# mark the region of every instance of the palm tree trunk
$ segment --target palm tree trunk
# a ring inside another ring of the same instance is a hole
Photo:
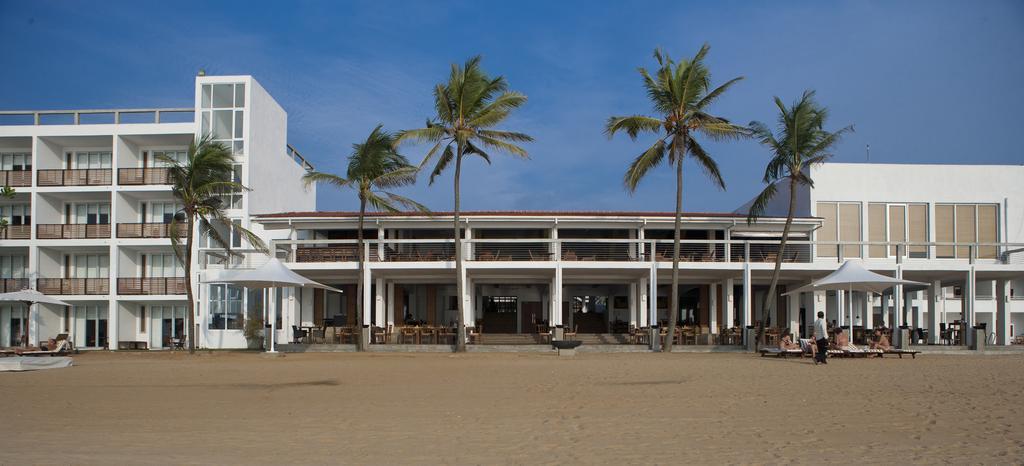
[[[786,246],[794,215],[796,200],[796,196],[795,192],[796,184],[795,178],[790,175],[790,187],[789,185],[790,196],[787,217],[779,247],[771,280],[768,292],[763,303],[763,309],[762,318],[758,328],[759,340],[763,345],[765,338],[765,334],[764,330],[766,325],[767,319],[775,309],[777,301],[775,294],[780,274]]]
[[[456,268],[456,272],[458,304],[457,309],[458,314],[457,319],[457,333],[456,352],[466,352],[466,340],[465,303],[465,284],[463,278],[463,267],[462,246],[460,226],[460,185],[461,165],[463,153],[463,145],[459,142],[457,150],[456,163],[454,177],[454,199],[453,222]]]
[[[673,341],[679,310],[679,268],[680,258],[681,236],[682,199],[683,185],[683,159],[682,154],[677,154],[676,159],[676,195],[673,252],[673,260],[672,277],[669,319],[666,338],[663,349],[664,352],[671,352],[673,345]],[[657,296],[650,298],[656,300]]]
[[[366,348],[365,332],[363,330],[363,290],[366,285],[364,282],[364,269],[365,265],[364,248],[364,221],[366,205],[365,196],[360,193],[360,206],[357,235],[358,273],[356,300],[356,325],[359,330],[356,347],[357,351],[364,351]]]
[[[193,254],[192,250],[194,238],[194,229],[197,224],[194,220],[193,215],[188,215],[189,225],[186,236],[186,247],[184,264],[185,286],[189,305],[187,322],[188,326],[187,332],[189,345],[189,353],[194,354],[196,347],[195,341],[196,337],[195,322],[195,314],[196,306],[192,283],[192,258]]]

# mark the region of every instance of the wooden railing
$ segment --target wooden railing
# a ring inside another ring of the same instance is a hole
[[[173,295],[186,294],[186,286],[184,277],[161,277],[157,278],[117,278],[117,293],[123,295]]]
[[[37,181],[37,185],[42,187],[57,186],[108,186],[112,184],[112,169],[47,169],[45,170],[38,170]]]
[[[39,224],[37,227],[37,239],[87,239],[110,238],[111,234],[110,224]]]
[[[31,235],[31,225],[8,225],[7,227],[0,231],[0,239],[17,240],[23,240],[30,239]]]
[[[0,293],[4,293],[18,291],[29,288],[29,280],[25,278],[2,278],[0,281]]]
[[[37,290],[44,294],[57,295],[104,295],[109,294],[109,279],[105,278],[41,278],[37,280]]]
[[[155,185],[170,184],[169,168],[120,168],[118,171],[118,184],[123,185]]]
[[[159,223],[118,223],[116,233],[118,238],[167,238],[171,237],[171,224]],[[187,234],[188,224],[184,223],[174,225],[179,237],[183,237]]]
[[[27,187],[31,186],[31,170],[0,170],[0,186],[21,187]]]

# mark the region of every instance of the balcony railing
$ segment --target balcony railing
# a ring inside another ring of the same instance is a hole
[[[170,184],[169,168],[120,168],[118,171],[118,185],[159,185]]]
[[[171,238],[172,225],[163,223],[118,223],[116,233],[118,238]],[[178,237],[184,237],[188,229],[188,224],[184,223],[175,224],[175,230],[177,230]]]
[[[104,295],[109,294],[109,279],[105,278],[41,278],[37,280],[37,290],[44,294],[57,295]]]
[[[463,241],[464,255],[467,261],[488,262],[541,261],[558,262],[672,262],[674,247],[671,240],[603,239],[471,239]],[[989,261],[995,263],[1024,264],[1024,244],[996,243],[920,243],[840,242],[789,240],[782,256],[783,263],[840,263],[848,259],[864,259],[871,261],[907,262],[927,260]],[[774,263],[779,256],[779,240],[734,239],[730,240],[681,240],[679,258],[682,263]],[[367,257],[369,262],[421,262],[454,260],[454,241],[449,239],[420,240],[416,239],[386,239],[382,240],[366,240]],[[273,242],[280,257],[288,261],[304,263],[357,261],[356,240],[278,240]],[[962,249],[963,253],[957,257],[946,257],[941,252]],[[874,257],[869,251],[889,250],[892,256]]]
[[[37,227],[37,239],[102,239],[111,237],[111,229],[110,224],[39,224]]]
[[[0,186],[23,187],[27,187],[31,186],[31,182],[32,172],[29,170],[0,170]]]
[[[112,184],[112,169],[46,169],[44,170],[38,170],[37,181],[37,185],[42,187],[65,186],[108,186]]]
[[[0,125],[31,125],[72,124],[76,125],[89,124],[118,124],[139,123],[194,122],[194,108],[174,108],[152,109],[145,109],[93,109],[71,110],[13,111],[0,111]]]
[[[184,277],[162,277],[158,278],[117,278],[117,293],[123,295],[173,295],[186,294],[186,286]]]
[[[0,278],[0,293],[4,293],[18,291],[29,288],[29,280],[25,278]]]
[[[4,229],[0,231],[0,239],[17,240],[26,240],[31,238],[31,225],[9,225]]]

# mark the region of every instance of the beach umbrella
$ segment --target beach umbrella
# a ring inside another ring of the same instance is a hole
[[[305,287],[320,288],[338,292],[341,291],[311,280],[291,270],[278,259],[272,257],[262,266],[254,269],[242,270],[225,270],[217,277],[206,281],[205,283],[219,283],[240,285],[249,288],[256,288],[271,289],[281,287]],[[271,300],[267,299],[268,320],[271,324],[269,352],[272,353],[276,352],[273,324],[276,320],[277,307],[272,305]]]
[[[880,293],[897,285],[927,285],[924,283],[894,278],[879,274],[866,269],[858,262],[846,261],[835,271],[825,277],[783,294],[790,295],[802,292],[808,292],[828,290],[841,290],[850,292],[859,291],[874,293]],[[848,298],[849,322],[851,340],[853,336],[853,312],[852,299]]]
[[[32,305],[38,303],[59,305],[62,306],[70,306],[70,304],[43,294],[36,290],[25,289],[19,291],[4,293],[0,294],[0,302],[20,302],[29,307],[29,316],[31,321],[33,309]],[[27,332],[27,328],[23,328],[23,335]],[[23,320],[23,325],[27,326]]]

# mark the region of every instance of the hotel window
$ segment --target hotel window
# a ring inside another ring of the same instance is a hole
[[[817,233],[817,240],[823,242],[847,242],[858,243],[862,241],[861,207],[859,203],[817,202],[817,216],[823,217],[823,226]],[[847,244],[842,246],[842,256],[848,258],[861,256],[861,249],[860,244]],[[819,257],[836,257],[840,249],[834,245],[825,244],[817,247]]]
[[[31,207],[27,204],[9,204],[7,205],[0,205],[0,218],[8,220],[9,225],[31,225]]]
[[[143,259],[145,266],[145,276],[154,278],[175,277],[184,277],[184,270],[182,264],[175,254],[171,253],[165,254],[154,253],[152,254],[144,254]]]
[[[153,202],[148,204],[148,208],[143,220],[147,223],[155,223],[170,224],[173,219],[174,215],[181,211],[183,207],[182,204],[171,202]]]
[[[177,163],[182,165],[187,162],[187,152],[183,150],[156,150],[151,153],[151,157],[148,153],[144,153],[144,160],[150,160],[149,165],[153,167],[163,168],[173,166],[168,159],[172,160]]]
[[[68,262],[67,278],[109,278],[109,259],[107,255],[101,254],[76,254],[74,255],[65,256]]]
[[[485,305],[485,311],[489,312],[504,313],[513,313],[517,312],[517,307],[518,297],[514,296],[491,296],[486,298]]]
[[[27,256],[21,255],[0,255],[0,278],[7,279],[18,279],[25,278],[27,274]]]
[[[868,207],[868,219],[869,237],[868,241],[872,242],[909,243],[927,243],[927,204],[899,204],[871,203]],[[869,257],[876,258],[893,257],[897,256],[897,245],[869,245]],[[927,246],[920,244],[909,246],[904,254],[916,258],[922,258],[927,257]]]
[[[235,189],[233,190],[225,189],[220,196],[221,198],[222,204],[225,209],[242,209],[243,189]],[[242,164],[234,164],[232,172],[232,182],[237,183],[240,187],[242,184]]]
[[[67,218],[67,223],[72,224],[87,224],[91,225],[98,224],[110,224],[110,204],[90,203],[88,204],[67,204],[65,211]]]
[[[210,316],[209,329],[214,330],[241,330],[244,325],[243,305],[244,287],[222,284],[216,284],[209,287],[208,307]]]
[[[998,206],[994,204],[936,204],[935,209],[935,241],[939,243],[958,243],[954,245],[942,245],[936,246],[936,256],[940,258],[970,258],[970,243],[994,243],[998,241]],[[978,246],[977,258],[996,259],[997,251],[996,246]]]
[[[201,134],[205,135],[209,134],[214,141],[223,143],[227,147],[236,155],[244,155],[244,133],[245,83],[232,84],[207,84],[202,86],[201,105],[202,109],[201,122]]]
[[[27,153],[0,153],[0,170],[9,171],[30,171],[32,168],[32,162],[31,155]]]
[[[67,154],[72,163],[71,168],[76,169],[111,169],[111,152],[107,151],[78,151],[76,152]]]
[[[74,316],[76,331],[76,345],[80,344],[85,347],[98,348],[107,347],[108,313],[107,304],[100,305],[77,305],[73,306],[72,311]]]

